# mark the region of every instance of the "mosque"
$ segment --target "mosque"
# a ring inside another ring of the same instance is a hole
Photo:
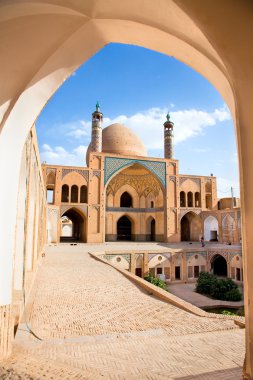
[[[179,162],[173,156],[173,130],[174,126],[169,114],[163,125],[164,131],[164,158],[148,157],[146,147],[133,131],[123,125],[116,123],[103,129],[103,115],[97,102],[96,109],[92,114],[91,142],[88,148],[86,157],[87,167],[62,166],[42,164],[42,171],[48,198],[47,219],[47,235],[48,242],[60,242],[75,241],[93,243],[101,243],[107,241],[148,241],[165,242],[200,241],[201,237],[206,241],[214,241],[230,244],[239,244],[241,240],[240,213],[239,200],[235,198],[217,199],[216,179],[213,175],[203,176],[179,174]]]

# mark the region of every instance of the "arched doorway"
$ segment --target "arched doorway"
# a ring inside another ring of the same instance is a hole
[[[222,256],[218,254],[214,256],[212,260],[211,265],[212,270],[215,275],[223,277],[227,277],[227,264],[226,259]]]
[[[207,241],[218,241],[218,221],[215,217],[211,216],[208,216],[204,221],[204,240]]]
[[[85,230],[85,219],[79,212],[74,209],[70,209],[63,214],[61,222],[61,232],[60,241],[63,242],[84,242],[86,241]]]
[[[147,220],[146,227],[147,228],[146,233],[146,240],[149,241],[156,241],[156,222],[154,218],[150,216]]]
[[[117,240],[124,241],[131,241],[132,239],[132,224],[130,220],[127,216],[123,216],[118,220],[117,225]]]
[[[156,234],[155,230],[156,224],[155,219],[152,219],[151,222],[151,241],[155,241],[156,239]]]
[[[190,212],[189,212],[182,217],[181,222],[181,241],[199,241],[200,237],[202,236],[202,232],[201,221],[200,217],[194,213]]]

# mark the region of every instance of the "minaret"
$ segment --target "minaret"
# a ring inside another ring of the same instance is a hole
[[[92,128],[91,147],[91,151],[94,152],[101,152],[102,150],[102,129],[103,115],[100,111],[100,106],[98,101],[96,104],[96,112],[95,110],[92,114]]]
[[[174,158],[173,157],[173,129],[174,123],[170,121],[170,117],[169,112],[166,117],[167,119],[164,124],[164,157],[170,159]]]

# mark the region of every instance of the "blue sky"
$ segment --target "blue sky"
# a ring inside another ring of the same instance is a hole
[[[163,124],[168,109],[174,122],[175,148],[174,157],[179,160],[180,174],[190,174],[209,175],[213,173],[217,178],[219,197],[230,196],[230,187],[233,186],[235,195],[239,196],[238,171],[234,129],[230,114],[221,96],[208,81],[191,68],[171,57],[135,46],[116,44],[109,44],[81,66],[61,87],[55,94],[44,109],[38,119],[36,125],[42,161],[52,164],[74,165],[85,166],[85,153],[90,140],[90,126],[91,114],[95,108],[96,101],[99,100],[104,117],[104,127],[114,122],[120,122],[133,129],[146,145],[150,156],[163,157]]]

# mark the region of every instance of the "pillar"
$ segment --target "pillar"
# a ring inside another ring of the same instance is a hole
[[[149,272],[148,257],[149,259],[148,254],[148,252],[144,252],[143,257],[143,277],[147,276]]]
[[[135,274],[135,254],[136,253],[132,252],[130,254],[130,272],[134,274]]]

